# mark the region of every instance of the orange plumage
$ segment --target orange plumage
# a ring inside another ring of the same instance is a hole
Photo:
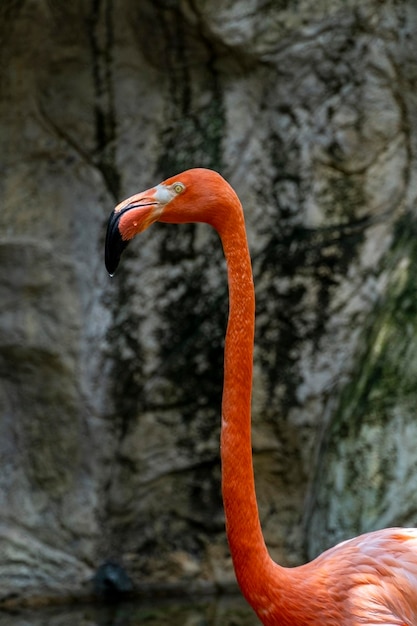
[[[156,221],[175,223],[206,222],[215,228],[220,235],[227,264],[229,291],[229,315],[225,345],[224,378],[221,437],[222,487],[227,535],[237,579],[243,594],[266,626],[355,626],[364,625],[417,626],[417,529],[388,529],[366,534],[339,544],[305,565],[290,569],[279,566],[270,557],[263,538],[256,501],[251,450],[251,402],[255,304],[252,272],[241,203],[231,186],[216,172],[204,169],[192,169],[175,176],[144,192],[131,197],[116,207],[109,219],[106,241],[106,268],[113,275],[127,241]]]

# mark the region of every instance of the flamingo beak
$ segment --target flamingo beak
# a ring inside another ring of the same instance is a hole
[[[159,204],[154,198],[150,196],[149,191],[142,194],[133,196],[118,205],[112,212],[109,218],[107,228],[105,244],[105,266],[110,275],[114,274],[119,264],[122,253],[132,238],[138,233],[144,230],[157,219],[158,214],[155,210]]]
[[[119,221],[121,216],[121,212],[117,212],[114,210],[109,217],[107,228],[105,244],[105,265],[108,272],[112,277],[118,266],[122,252],[128,244],[129,240],[123,240],[122,236],[119,229]]]

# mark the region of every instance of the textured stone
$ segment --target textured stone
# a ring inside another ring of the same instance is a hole
[[[385,524],[414,523],[415,464],[413,416],[416,360],[413,277],[415,273],[416,36],[417,12],[412,0],[394,3],[348,1],[258,2],[183,1],[177,2],[4,0],[0,5],[0,302],[0,490],[1,600],[89,594],[95,573],[104,562],[119,564],[138,588],[169,585],[188,590],[230,587],[233,578],[224,531],[218,446],[227,291],[224,263],[217,236],[203,225],[156,225],[128,248],[117,276],[110,280],[102,265],[106,217],[117,201],[190,166],[218,168],[237,190],[245,209],[257,294],[257,319],[253,405],[253,447],[259,505],[265,536],[276,560],[295,565],[338,539]]]

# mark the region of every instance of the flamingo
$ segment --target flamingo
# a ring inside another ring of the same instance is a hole
[[[109,218],[105,248],[105,264],[110,275],[115,272],[123,250],[131,239],[155,222],[176,223],[205,222],[216,229],[221,239],[227,267],[229,292],[229,314],[225,342],[221,429],[222,492],[225,514],[226,532],[237,581],[244,596],[265,626],[302,626],[417,625],[417,529],[390,528],[364,534],[336,545],[306,564],[291,568],[281,566],[273,561],[269,554],[263,537],[256,500],[251,443],[251,400],[254,336],[255,301],[252,271],[241,202],[233,189],[218,172],[196,167],[172,177],[143,192],[132,196],[117,205]]]

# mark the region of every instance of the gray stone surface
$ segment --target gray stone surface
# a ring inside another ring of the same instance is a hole
[[[0,600],[75,596],[91,592],[94,573],[103,562],[114,559],[125,567],[138,589],[150,584],[203,588],[234,585],[224,532],[218,445],[224,332],[227,312],[227,285],[218,237],[204,226],[156,226],[131,245],[116,276],[110,280],[103,267],[103,240],[107,216],[117,201],[187,167],[204,166],[220,170],[238,192],[245,208],[257,292],[257,320],[253,414],[253,446],[258,495],[264,532],[274,558],[285,564],[297,564],[341,538],[383,525],[416,523],[415,329],[416,72],[417,10],[412,0],[394,3],[364,2],[225,2],[201,0],[177,2],[3,0],[0,7],[0,454]]]

